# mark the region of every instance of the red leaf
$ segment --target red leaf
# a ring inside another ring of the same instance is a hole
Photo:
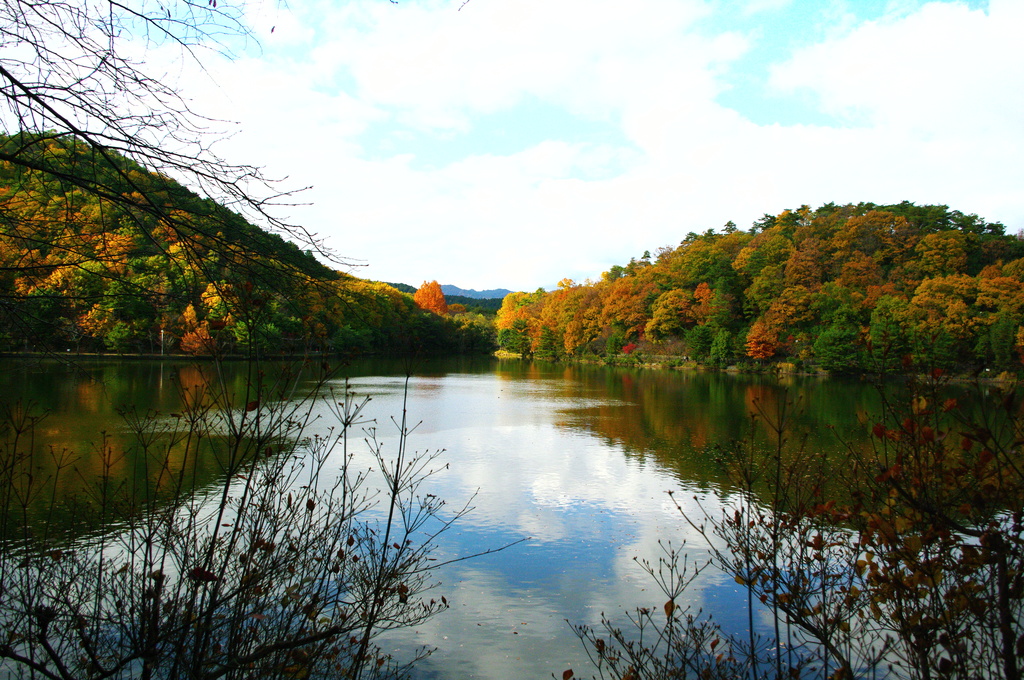
[[[195,567],[187,573],[187,576],[194,581],[201,582],[214,582],[219,580],[219,577],[214,573],[200,567]]]
[[[259,407],[259,400],[254,400],[247,403],[245,409],[248,413],[255,410]]]
[[[572,669],[568,669],[563,672],[562,677],[563,680],[570,680],[574,677],[574,673]]]

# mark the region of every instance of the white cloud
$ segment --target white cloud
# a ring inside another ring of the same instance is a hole
[[[843,126],[758,125],[716,102],[734,65],[761,37],[731,30],[727,18],[709,14],[716,6],[694,1],[650,0],[624,5],[607,0],[474,0],[458,12],[458,2],[389,3],[373,0],[329,8],[322,4],[303,5],[266,40],[264,55],[211,67],[218,90],[197,79],[187,91],[200,109],[241,121],[242,132],[228,145],[230,159],[266,165],[271,175],[289,175],[293,186],[315,186],[292,217],[322,236],[340,253],[370,263],[357,275],[413,283],[435,279],[465,287],[533,289],[569,277],[580,280],[686,236],[733,220],[743,227],[761,215],[806,203],[909,200],[941,203],[1024,227],[1020,199],[1022,137],[1018,116],[1024,105],[1024,55],[1014,36],[1024,25],[1024,4],[994,0],[986,14],[955,3],[932,3],[824,36],[773,69],[770,84],[781,97],[812,96],[825,112],[846,122]],[[599,131],[599,139],[544,137],[545,126],[523,102],[541,102],[541,110],[561,109]],[[523,148],[498,151],[475,128],[480,116],[493,113],[522,126]],[[471,129],[482,144],[469,155],[441,161],[404,146],[402,140],[435,136],[447,153],[461,148]],[[711,34],[709,18],[726,27]],[[303,50],[298,36],[314,41]]]
[[[931,2],[914,13],[895,20],[868,22],[839,39],[805,49],[774,70],[770,83],[785,93],[809,87],[829,112],[849,118],[853,122],[911,131],[922,137],[997,129],[1001,132],[1014,128],[1024,104],[1024,91],[1014,85],[1024,81],[1024,46],[1018,36],[1024,21],[1024,4],[995,0],[988,13],[958,4]]]
[[[706,11],[702,3],[691,1],[647,0],[626,5],[608,0],[491,0],[471,3],[456,13],[450,4],[395,7],[382,3],[356,4],[334,15],[326,32],[330,37],[315,50],[315,60],[329,68],[351,70],[361,97],[408,114],[406,119],[427,126],[465,126],[471,114],[486,113],[512,106],[529,94],[567,106],[575,113],[601,117],[615,112],[637,92],[686,75],[678,55],[697,51],[703,42],[688,36],[687,29]]]
[[[1024,151],[1024,129],[1020,125],[1020,113],[1024,108],[1024,93],[1015,83],[1024,82],[1024,47],[1017,38],[1024,25],[1024,5],[1010,0],[994,0],[986,13],[958,3],[928,3],[915,12],[892,19],[865,23],[841,38],[804,49],[773,71],[771,83],[784,92],[813,91],[826,111],[842,117],[859,130],[860,147],[846,149],[851,166],[837,169],[843,181],[877,193],[888,187],[903,190],[909,200],[941,202],[994,219],[1020,223],[1024,214],[1012,188],[1022,180],[1019,159]]]
[[[793,4],[793,0],[748,0],[744,4],[742,12],[746,15],[752,15],[764,12],[770,12],[779,10],[787,7]]]

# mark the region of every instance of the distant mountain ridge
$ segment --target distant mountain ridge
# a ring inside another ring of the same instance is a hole
[[[451,295],[466,297],[476,299],[501,299],[513,291],[506,289],[494,289],[479,291],[471,289],[463,289],[453,285],[445,284],[441,286],[442,291],[446,296]]]
[[[480,291],[469,289],[463,289],[453,285],[447,284],[440,287],[445,296],[454,296],[481,300],[494,299],[501,300],[512,291],[505,289],[495,289]],[[412,293],[416,293],[417,287],[408,284],[387,282],[387,284],[403,292]]]

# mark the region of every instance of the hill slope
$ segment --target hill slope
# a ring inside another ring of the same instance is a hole
[[[438,350],[450,345],[472,350],[486,344],[486,330],[427,314],[416,308],[408,294],[331,270],[292,243],[246,222],[242,217],[125,158],[111,156],[98,165],[88,149],[69,137],[20,134],[0,137],[0,158],[17,151],[23,161],[31,153],[45,173],[0,160],[0,346],[0,350],[64,350],[135,352],[185,351],[190,353],[329,350]]]
[[[548,292],[514,293],[506,297],[497,321],[503,345],[514,351],[547,355],[616,354],[623,348],[684,357],[722,366],[738,361],[806,363],[845,373],[897,366],[906,356],[924,366],[1018,370],[1024,349],[1024,240],[1006,234],[1003,225],[941,206],[919,206],[906,202],[893,205],[826,205],[814,210],[805,206],[759,220],[746,232],[731,226],[723,232],[690,233],[679,245],[661,248],[654,258],[646,257],[613,267],[596,283]]]

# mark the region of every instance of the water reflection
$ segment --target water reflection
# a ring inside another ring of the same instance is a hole
[[[787,399],[808,405],[795,411],[795,426],[809,428],[810,446],[837,448],[837,435],[823,426],[824,418],[851,435],[860,428],[855,412],[875,406],[874,395],[866,385],[793,379],[788,387],[761,377],[609,370],[601,367],[562,367],[545,364],[496,363],[489,371],[426,375],[412,379],[408,405],[415,419],[424,421],[412,440],[417,449],[443,448],[452,468],[436,480],[439,494],[454,502],[476,495],[469,523],[447,538],[443,560],[529,537],[528,544],[444,569],[442,590],[454,609],[421,628],[394,636],[395,648],[427,643],[439,649],[420,671],[422,677],[546,677],[570,667],[586,672],[585,654],[565,622],[598,624],[601,613],[621,612],[624,607],[662,605],[633,558],[658,556],[658,541],[691,542],[697,560],[704,551],[700,539],[682,519],[666,492],[675,491],[689,513],[697,514],[695,494],[713,513],[718,506],[718,468],[705,449],[711,443],[753,434],[765,438],[765,427],[747,417],[755,406],[771,410]],[[730,579],[710,571],[689,594],[691,605],[717,612],[725,625],[741,629],[745,593]],[[374,394],[373,412],[386,414],[401,409],[401,380],[366,376],[353,379],[355,389]]]
[[[769,432],[763,421],[749,418],[751,411],[777,412],[782,403],[794,403],[794,427],[807,432],[808,445],[825,451],[837,448],[841,437],[861,436],[857,412],[878,412],[876,392],[862,383],[791,377],[783,381],[762,377],[478,360],[417,364],[405,394],[406,362],[369,362],[348,366],[349,387],[373,398],[367,412],[386,455],[398,446],[395,422],[406,405],[412,422],[421,422],[410,440],[416,451],[442,451],[437,465],[446,465],[428,489],[458,508],[469,501],[476,510],[445,539],[437,557],[439,563],[529,538],[511,549],[442,567],[438,591],[453,607],[418,629],[394,634],[387,643],[397,651],[425,644],[439,649],[418,671],[418,677],[475,678],[546,677],[574,667],[578,676],[589,675],[584,652],[566,622],[598,624],[601,616],[637,606],[660,606],[662,602],[632,558],[657,558],[659,541],[690,542],[697,560],[705,550],[666,492],[672,490],[687,513],[699,514],[695,496],[712,511],[719,506],[721,474],[707,447],[750,435],[766,441]],[[45,405],[53,412],[45,422],[45,445],[76,451],[84,470],[91,470],[97,446],[121,447],[127,452],[118,406],[169,414],[179,407],[177,385],[195,390],[213,379],[212,367],[162,362],[96,364],[81,370],[6,362],[0,364],[1,393]],[[689,594],[693,606],[715,611],[729,625],[741,628],[744,621],[730,619],[746,596],[732,580],[709,571]],[[244,366],[227,366],[216,376],[234,391],[245,390]],[[315,409],[321,433],[335,425],[323,404]],[[367,468],[373,459],[360,441],[352,461]],[[126,455],[125,476],[137,469]],[[346,387],[341,379],[332,385],[337,394]]]
[[[212,415],[206,425],[215,425],[220,405],[212,395],[222,394],[244,404],[250,379],[244,364],[219,367],[211,363],[140,361],[121,363],[109,361],[81,362],[73,365],[50,360],[32,361],[0,360],[0,409],[0,438],[5,464],[18,466],[15,483],[26,486],[13,494],[19,506],[25,498],[36,535],[55,536],[95,529],[90,510],[97,489],[105,484],[122,500],[160,497],[188,460],[188,472],[180,477],[191,487],[207,485],[223,474],[222,435],[215,430],[200,438],[180,436],[189,428],[182,414],[183,399],[195,403],[209,402]],[[142,444],[137,435],[141,429],[160,435]]]

